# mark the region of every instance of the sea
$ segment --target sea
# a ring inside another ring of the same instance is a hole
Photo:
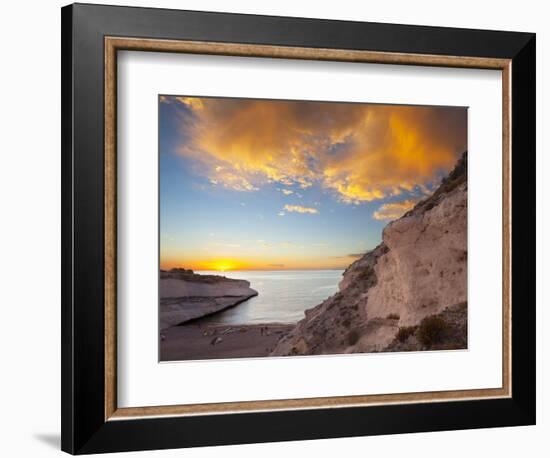
[[[230,278],[248,280],[252,288],[259,292],[258,296],[249,299],[241,304],[205,318],[211,324],[233,325],[267,323],[295,323],[304,318],[304,311],[317,305],[338,291],[338,284],[342,278],[343,270],[280,270],[278,271],[196,271],[197,274],[222,275]]]

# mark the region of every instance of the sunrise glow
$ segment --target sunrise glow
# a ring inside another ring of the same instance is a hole
[[[238,265],[236,262],[229,260],[219,260],[221,261],[216,261],[212,263],[213,269],[211,270],[226,271],[230,270],[234,270],[236,269]]]
[[[410,106],[196,97],[160,96],[159,101],[160,127],[160,192],[161,266],[223,271],[246,270],[342,269],[380,242],[382,229],[388,222],[399,217],[432,192],[466,148],[467,110],[461,107]]]

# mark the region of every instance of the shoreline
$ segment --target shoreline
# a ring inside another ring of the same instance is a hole
[[[274,348],[281,337],[287,334],[296,325],[291,323],[266,323],[233,325],[209,324],[198,319],[192,322],[188,322],[182,325],[171,327],[162,331],[159,344],[160,362],[223,359],[247,358],[268,356]]]
[[[191,318],[179,324],[174,326],[182,326],[186,324],[190,324],[199,322],[204,319],[208,319],[213,317],[239,305],[255,297],[260,293],[257,292],[248,296],[244,296],[232,303],[225,305],[221,306],[221,308],[206,312],[202,315]],[[247,326],[243,324],[242,326]]]

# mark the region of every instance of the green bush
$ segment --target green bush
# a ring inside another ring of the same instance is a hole
[[[424,318],[420,323],[417,336],[421,344],[427,347],[430,347],[440,342],[449,326],[445,320],[438,316],[434,315]]]
[[[396,339],[400,342],[405,342],[410,336],[414,334],[417,328],[416,326],[408,326],[404,327],[400,327],[396,335]]]

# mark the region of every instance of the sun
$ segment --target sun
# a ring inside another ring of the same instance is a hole
[[[203,260],[192,262],[186,262],[185,265],[194,270],[201,271],[217,271],[221,272],[238,270],[242,270],[246,264],[241,260],[234,259],[228,258],[223,258],[219,259],[215,258],[213,259]]]
[[[213,269],[216,270],[221,271],[225,271],[232,270],[236,268],[236,263],[232,261],[228,260],[221,260],[217,261],[213,261]]]

